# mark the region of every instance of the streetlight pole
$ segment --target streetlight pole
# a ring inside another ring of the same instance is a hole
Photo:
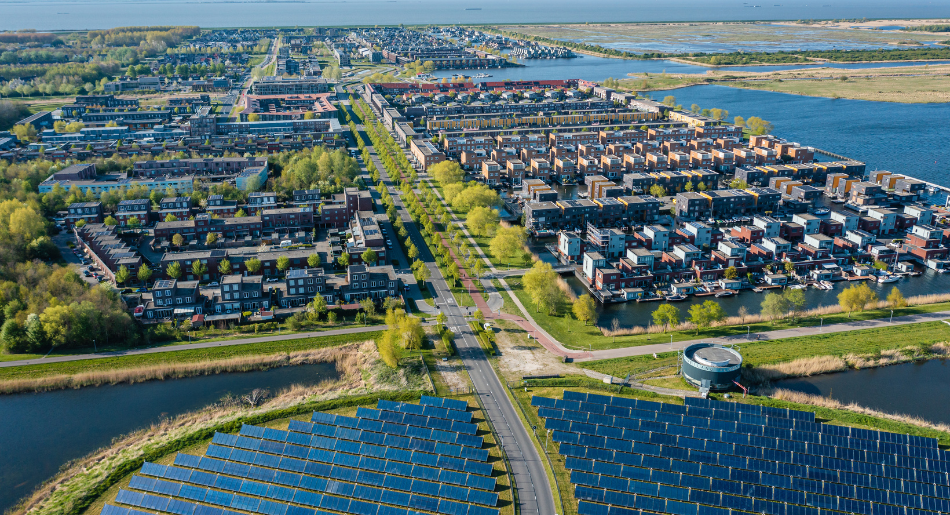
[[[889,323],[892,323],[893,319],[893,315],[894,311],[892,308],[891,311]]]
[[[94,353],[97,353],[97,349],[96,340],[94,340]]]
[[[820,332],[823,332],[823,318],[820,318]]]
[[[673,335],[671,332],[670,337],[670,347],[672,350],[673,346]]]
[[[550,437],[551,431],[551,429],[547,429],[546,434],[545,449],[545,453],[547,453],[548,446],[548,442]]]
[[[747,340],[751,339],[750,338],[751,328],[748,324],[747,326]]]

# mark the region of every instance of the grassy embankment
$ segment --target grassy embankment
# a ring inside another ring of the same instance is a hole
[[[770,321],[759,315],[750,315],[743,318],[731,317],[722,325],[696,331],[690,324],[684,322],[674,331],[664,332],[662,327],[650,326],[652,319],[645,314],[640,326],[618,330],[615,337],[610,329],[582,323],[569,314],[569,307],[563,307],[558,315],[551,315],[544,311],[532,311],[531,315],[540,326],[568,348],[580,350],[601,350],[670,342],[671,334],[674,342],[706,338],[739,337],[744,335],[797,327],[808,327],[831,324],[886,318],[890,316],[891,310],[882,305],[879,309],[873,309],[852,313],[850,317],[837,306],[829,306],[806,312],[795,319],[789,318]],[[915,305],[894,310],[894,316],[919,314],[950,310],[950,303],[939,297],[943,302]],[[521,277],[512,277],[505,280],[525,307],[531,309],[535,304],[521,286]],[[685,319],[689,314],[681,308],[681,319]],[[656,302],[653,309],[661,304]]]
[[[338,363],[339,380],[311,386],[296,386],[277,394],[262,405],[254,407],[223,403],[162,421],[137,432],[116,438],[111,447],[101,449],[65,465],[56,476],[42,485],[9,513],[19,515],[27,512],[78,515],[87,510],[90,505],[100,499],[103,493],[141,467],[142,461],[154,461],[178,451],[206,444],[216,431],[236,433],[243,424],[260,424],[319,411],[370,404],[381,398],[412,401],[431,389],[420,361],[416,357],[404,359],[400,368],[395,372],[381,363],[373,341],[358,346],[357,352],[347,352]]]
[[[732,82],[720,84],[747,89],[756,89],[815,97],[842,98],[875,101],[905,103],[943,103],[950,102],[950,82],[945,74],[941,75],[934,74],[921,76],[902,75],[898,76],[870,76],[850,78],[843,80],[833,78],[815,79],[752,81]]]
[[[168,379],[228,372],[259,370],[297,364],[333,361],[328,353],[319,351],[375,339],[380,333],[368,332],[345,335],[309,338],[146,354],[13,367],[0,368],[0,393],[12,393],[20,391],[47,390],[126,382],[136,382],[157,379]]]
[[[741,348],[745,366],[743,373],[747,381],[768,381],[793,376],[803,376],[852,368],[864,368],[912,360],[946,356],[948,351],[945,342],[950,341],[950,326],[941,322],[925,322],[925,323],[762,341],[742,343]],[[664,366],[676,366],[676,352],[663,352],[655,357],[648,355],[609,359],[579,363],[580,367],[623,378],[628,374],[639,374]]]

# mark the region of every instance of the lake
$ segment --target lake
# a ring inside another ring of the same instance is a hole
[[[779,381],[775,383],[776,387],[827,397],[846,403],[853,402],[866,407],[889,413],[913,415],[934,422],[950,424],[950,412],[947,408],[950,403],[950,363],[945,360],[931,360],[924,362],[910,363]]]
[[[268,388],[272,394],[296,384],[316,384],[324,380],[339,377],[334,364],[313,364],[243,373],[220,374],[172,380],[73,389],[31,394],[0,395],[0,443],[0,513],[13,506],[15,502],[55,474],[63,464],[110,444],[114,438],[148,426],[161,420],[199,409],[218,401],[227,394],[244,395],[257,388]]]
[[[55,0],[4,1],[0,29],[80,30],[143,25],[198,25],[202,27],[330,26],[351,25],[526,23],[544,23],[769,20],[860,18],[931,18],[950,17],[950,4],[943,2],[894,2],[890,0],[838,0],[824,4],[808,0],[784,0],[779,4],[771,2],[758,6],[738,2],[716,3],[699,0],[670,0],[663,2],[631,2],[627,0],[602,0],[593,8],[567,0],[487,0],[469,1],[413,0],[237,1],[231,0],[209,1]]]

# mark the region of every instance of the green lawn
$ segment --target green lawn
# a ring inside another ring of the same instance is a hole
[[[756,342],[742,343],[740,351],[746,365],[757,366],[785,362],[801,358],[826,355],[843,356],[847,354],[872,355],[885,350],[914,346],[925,347],[935,343],[950,341],[950,326],[941,322],[928,322],[917,324],[843,332]],[[624,377],[629,373],[637,373],[663,366],[676,364],[676,352],[659,353],[657,360],[649,355],[610,359],[578,363],[581,367],[618,377]]]
[[[562,309],[559,316],[552,316],[545,312],[532,311],[531,315],[538,324],[568,348],[581,350],[586,349],[601,350],[670,342],[671,334],[674,341],[683,341],[704,338],[718,338],[792,328],[818,326],[822,324],[827,325],[846,322],[886,318],[890,316],[890,310],[871,310],[853,313],[849,319],[847,312],[822,316],[800,317],[796,320],[786,319],[743,325],[714,327],[703,330],[672,331],[667,333],[620,336],[615,338],[604,336],[599,327],[595,325],[586,325],[567,314],[567,309]],[[950,310],[950,303],[938,303],[908,307],[894,310],[894,316],[929,313]],[[512,277],[505,280],[525,306],[530,308],[535,304],[521,286],[521,277]],[[645,317],[641,322],[644,327],[653,321]],[[681,310],[681,320],[688,316],[685,310]],[[753,295],[747,292],[742,295]]]
[[[491,281],[493,285],[503,298],[504,304],[502,308],[502,312],[518,316],[524,316],[511,297],[503,287],[498,279],[492,279]]]
[[[273,354],[308,349],[314,349],[342,345],[350,343],[372,340],[379,336],[379,331],[353,334],[309,338],[207,348],[85,360],[14,367],[0,368],[0,380],[28,378],[140,367],[163,364],[189,363],[210,360],[220,360],[243,356]]]

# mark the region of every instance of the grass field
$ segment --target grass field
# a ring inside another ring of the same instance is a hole
[[[950,102],[950,82],[946,75],[931,75],[929,76],[872,77],[850,79],[846,81],[838,79],[812,80],[792,80],[748,81],[724,84],[745,89],[757,89],[808,96],[905,103],[943,103]]]
[[[745,343],[739,346],[745,364],[753,367],[787,362],[797,359],[818,356],[844,356],[848,354],[873,355],[888,350],[916,346],[923,348],[935,343],[950,341],[950,326],[941,322],[928,322],[919,324],[881,328]],[[662,366],[675,365],[677,360],[675,351],[657,354],[656,359],[651,355],[609,359],[579,363],[581,367],[618,377],[639,373]]]
[[[218,360],[246,356],[275,354],[308,349],[316,349],[375,339],[381,333],[375,332],[322,337],[308,338],[241,345],[226,346],[148,354],[105,358],[4,368],[0,368],[0,381],[13,379],[42,377],[46,376],[123,369],[165,364],[192,363],[210,360]]]

